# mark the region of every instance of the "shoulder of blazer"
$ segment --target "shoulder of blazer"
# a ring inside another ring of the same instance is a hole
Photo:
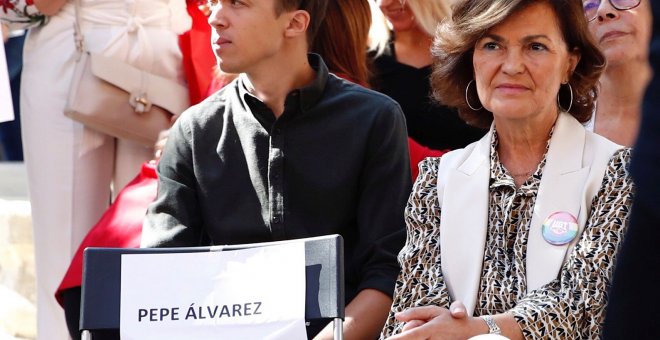
[[[583,165],[587,166],[596,162],[600,163],[604,160],[606,165],[613,155],[618,151],[626,147],[615,143],[604,137],[590,131],[586,131],[586,136],[585,151],[583,154]]]
[[[585,148],[582,161],[583,165],[592,167],[590,179],[591,183],[588,186],[591,199],[597,193],[608,165],[609,161],[614,154],[625,147],[617,144],[604,137],[590,131],[586,131]],[[489,132],[481,139],[468,145],[464,148],[451,151],[441,156],[438,168],[437,181],[440,208],[442,205],[442,192],[448,176],[448,169],[454,169],[460,167],[473,154],[479,143],[483,147],[489,145],[492,132]],[[594,185],[598,185],[595,189],[591,189]],[[487,156],[483,151],[481,156]]]
[[[583,155],[583,167],[591,167],[589,176],[585,187],[583,204],[590,210],[592,201],[599,191],[601,186],[610,161],[614,154],[625,147],[617,144],[609,140],[604,137],[589,131],[586,132],[585,149]]]
[[[441,155],[437,171],[437,185],[439,206],[442,207],[444,187],[446,184],[450,173],[449,169],[456,169],[466,162],[470,156],[474,154],[476,150],[481,151],[480,156],[484,156],[489,157],[489,148],[485,154],[483,150],[485,146],[489,147],[492,133],[492,127],[491,131],[484,136],[478,141],[472,143],[461,149],[457,149]]]

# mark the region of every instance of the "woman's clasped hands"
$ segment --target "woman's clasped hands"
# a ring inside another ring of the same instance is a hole
[[[488,333],[488,328],[485,322],[478,317],[469,316],[463,303],[459,301],[454,301],[448,309],[436,306],[427,306],[411,308],[402,312],[396,313],[395,317],[398,321],[406,323],[401,333],[387,339],[391,340],[443,339],[467,339],[476,335]]]

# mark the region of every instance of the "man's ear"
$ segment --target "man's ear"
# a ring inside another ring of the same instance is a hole
[[[307,31],[310,21],[310,16],[308,12],[303,10],[296,10],[290,14],[290,20],[285,32],[285,37],[294,37],[302,35],[306,36]]]

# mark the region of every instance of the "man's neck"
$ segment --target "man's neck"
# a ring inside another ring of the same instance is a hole
[[[258,98],[268,106],[273,112],[277,119],[283,114],[285,101],[287,96],[292,90],[304,87],[309,84],[315,79],[316,73],[309,63],[307,57],[306,53],[299,53],[293,56],[288,55],[273,60],[273,62],[260,69],[246,72],[246,86],[249,92]]]

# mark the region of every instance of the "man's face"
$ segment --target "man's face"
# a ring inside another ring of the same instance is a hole
[[[273,67],[267,62],[281,51],[284,39],[284,32],[289,23],[289,16],[287,12],[283,12],[280,16],[276,16],[275,9],[276,0],[211,0],[211,14],[208,21],[212,28],[212,47],[216,56],[218,64],[221,70],[227,73],[236,73],[249,72],[253,70],[259,70],[261,66]]]

